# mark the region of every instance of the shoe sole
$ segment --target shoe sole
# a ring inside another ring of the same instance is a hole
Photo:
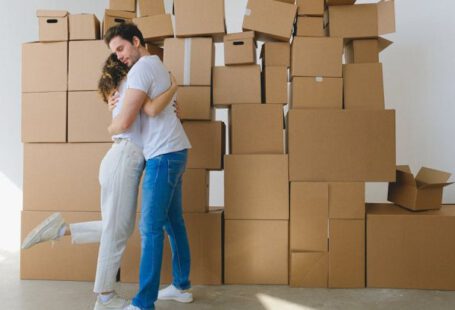
[[[62,226],[64,222],[64,221],[60,213],[55,213],[53,214],[47,218],[31,231],[24,240],[21,247],[23,249],[27,249],[36,244],[39,243],[39,239],[37,240],[38,237],[42,231],[52,226],[53,225],[61,223]]]
[[[158,300],[171,300],[176,301],[182,303],[189,303],[193,302],[193,298],[189,299],[186,299],[174,297],[158,297]]]

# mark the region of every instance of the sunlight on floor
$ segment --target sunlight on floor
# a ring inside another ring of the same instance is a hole
[[[300,305],[281,299],[267,295],[259,293],[257,297],[262,304],[266,310],[314,310],[314,308],[304,306]]]
[[[0,206],[1,210],[0,225],[0,250],[12,253],[18,251],[20,246],[20,217],[22,206],[22,190],[19,188],[12,182],[0,171]],[[2,256],[0,256],[0,263],[2,260]]]

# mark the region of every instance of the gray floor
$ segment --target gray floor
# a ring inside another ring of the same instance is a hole
[[[198,286],[193,288],[195,302],[191,304],[180,304],[173,302],[157,302],[157,309],[183,309],[188,310],[207,309],[290,310],[335,309],[346,309],[350,310],[363,309],[388,309],[413,310],[455,309],[455,292],[404,290],[376,289],[342,290],[312,289],[294,289],[284,286],[214,286],[208,287]],[[36,281],[19,281],[19,258],[17,253],[13,254],[0,250],[0,309],[17,310],[55,310],[59,309],[70,310],[79,310],[92,309],[96,297],[91,293],[92,283],[84,282]],[[137,285],[129,285],[119,284],[117,290],[122,296],[132,297],[137,289]]]

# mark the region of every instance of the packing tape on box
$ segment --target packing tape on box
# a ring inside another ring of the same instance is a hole
[[[192,39],[190,38],[186,38],[184,42],[184,62],[183,81],[183,85],[188,86],[190,85],[191,79],[191,51]]]
[[[324,80],[324,78],[319,76],[320,77],[315,77],[315,81],[318,82],[323,82]]]
[[[245,14],[243,15],[247,16],[250,16],[251,14],[251,9],[247,8],[245,10]]]

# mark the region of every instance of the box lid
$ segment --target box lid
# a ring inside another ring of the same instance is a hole
[[[378,31],[380,35],[389,33],[393,33],[396,31],[395,22],[395,0],[382,0],[377,4],[378,14]]]
[[[419,188],[438,187],[443,187],[447,185],[451,184],[454,182],[449,183],[447,182],[451,175],[450,173],[446,172],[425,167],[422,167],[418,173],[415,179]]]
[[[378,39],[378,44],[379,52],[381,52],[392,44],[393,44],[393,42],[384,38],[380,37]]]
[[[224,40],[225,42],[228,41],[240,40],[247,39],[254,39],[254,31],[246,31],[248,32],[243,32],[228,34],[224,36]]]
[[[126,18],[131,19],[136,17],[136,13],[134,12],[130,12],[115,10],[106,9],[105,12],[105,14],[109,16]]]
[[[60,10],[37,10],[36,15],[38,17],[64,17],[68,15],[69,14],[68,11]]]

